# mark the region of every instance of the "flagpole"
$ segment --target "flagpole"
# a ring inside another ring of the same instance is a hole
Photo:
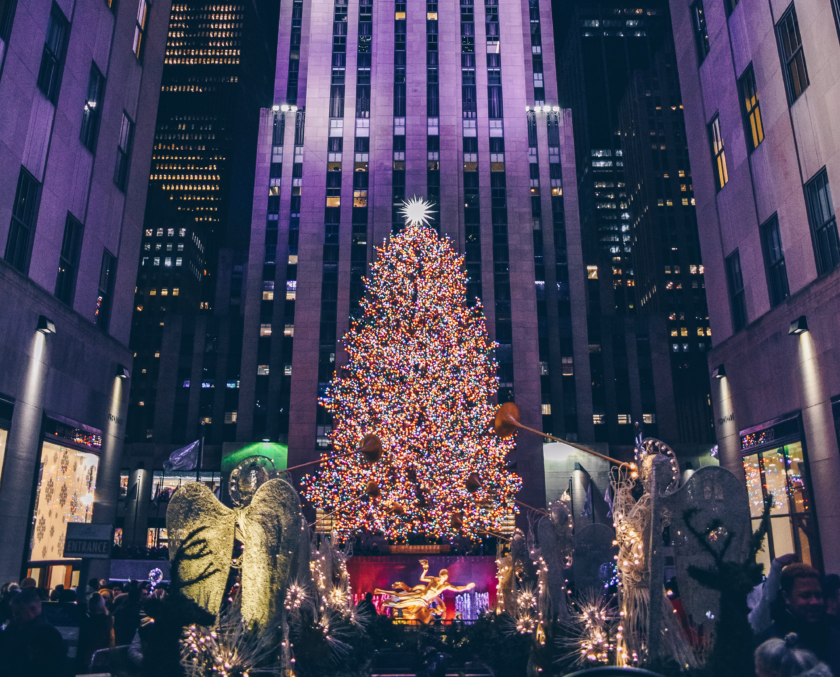
[[[200,483],[200,474],[203,461],[203,455],[205,440],[205,422],[202,418],[201,425],[201,433],[199,453],[199,457],[196,472],[197,474],[196,481]]]

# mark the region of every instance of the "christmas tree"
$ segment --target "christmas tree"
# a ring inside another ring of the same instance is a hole
[[[318,476],[303,478],[305,497],[316,507],[333,514],[333,525],[342,538],[362,529],[401,541],[411,534],[450,537],[464,535],[475,538],[487,532],[497,532],[514,507],[514,497],[521,485],[520,478],[505,468],[505,457],[515,445],[512,437],[504,441],[493,433],[495,406],[491,401],[497,390],[496,367],[479,300],[472,309],[466,305],[466,276],[462,269],[463,258],[428,225],[429,204],[417,199],[405,204],[406,227],[378,250],[367,281],[361,321],[353,324],[344,340],[350,363],[335,376],[321,402],[333,416],[332,451],[325,456]],[[353,452],[369,434],[379,437],[385,454],[376,464]]]

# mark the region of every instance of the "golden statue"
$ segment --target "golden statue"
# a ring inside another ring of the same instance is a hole
[[[391,598],[383,601],[382,606],[394,609],[401,609],[405,620],[418,620],[425,624],[430,623],[434,616],[438,618],[445,616],[446,606],[442,596],[445,591],[462,592],[475,588],[475,584],[471,582],[464,586],[454,586],[449,581],[449,572],[445,569],[440,569],[438,576],[428,576],[429,565],[427,560],[423,559],[419,561],[423,569],[420,580],[423,584],[411,587],[401,582],[395,582],[393,590],[376,589],[375,594],[387,596]]]

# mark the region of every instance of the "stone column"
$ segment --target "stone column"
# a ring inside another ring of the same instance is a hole
[[[4,465],[0,479],[0,541],[3,545],[0,561],[0,582],[20,581],[28,550],[27,533],[31,518],[33,495],[40,454],[40,441],[43,417],[43,401],[46,385],[49,337],[39,332],[35,332],[29,348],[29,362],[24,378],[23,396],[16,400],[7,443]]]

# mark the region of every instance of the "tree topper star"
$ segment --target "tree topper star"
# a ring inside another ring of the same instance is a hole
[[[431,215],[435,212],[431,209],[432,203],[416,196],[404,202],[401,210],[401,214],[405,219],[407,225],[430,225]]]

